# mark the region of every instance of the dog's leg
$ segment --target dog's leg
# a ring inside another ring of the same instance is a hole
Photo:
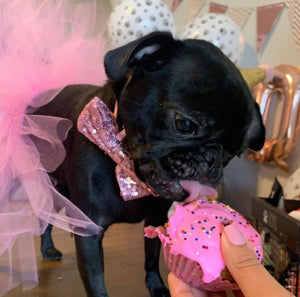
[[[41,252],[44,259],[47,260],[54,261],[61,260],[62,256],[61,252],[55,248],[52,238],[52,230],[53,226],[49,223],[44,233],[41,236]],[[69,197],[69,192],[67,187],[59,184],[57,183],[56,179],[51,176],[50,178],[51,178],[53,184],[58,192],[59,192],[66,197]]]
[[[52,238],[51,231],[52,233],[52,227],[54,227],[50,224],[49,224],[46,229],[44,233],[41,236],[41,252],[43,256],[44,259],[47,260],[54,261],[61,260],[62,256],[62,253],[58,250],[55,247]]]
[[[145,259],[146,281],[146,285],[149,290],[152,297],[170,297],[170,294],[168,290],[165,286],[160,274],[159,269],[159,259],[160,255],[161,243],[158,237],[152,239],[145,237]],[[154,221],[151,217],[145,220],[145,227],[150,225],[155,226],[163,225],[165,222],[165,220],[161,220],[159,223],[156,218]]]
[[[86,291],[88,297],[109,297],[105,286],[104,275],[103,250],[102,246],[102,242],[104,231],[103,233],[95,236],[83,237],[75,235],[75,239],[77,256],[77,261],[80,274],[82,280],[84,284]]]

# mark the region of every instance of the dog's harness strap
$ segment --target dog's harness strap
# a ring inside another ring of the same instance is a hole
[[[102,100],[96,96],[85,106],[78,119],[77,124],[78,130],[91,141],[97,145],[102,150],[111,157],[112,160],[117,163],[115,171],[117,180],[120,188],[120,193],[125,201],[131,200],[155,194],[152,190],[135,175],[133,161],[129,156],[129,152],[125,149],[124,142],[124,137],[120,137],[124,131],[120,133],[118,125],[115,116]]]

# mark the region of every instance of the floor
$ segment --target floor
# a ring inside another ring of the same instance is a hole
[[[143,269],[144,261],[143,236],[143,224],[118,224],[109,228],[105,235],[103,244],[105,256],[105,270],[107,289],[111,297],[150,297],[144,283],[145,274]],[[39,281],[38,286],[28,292],[23,292],[20,286],[5,295],[5,297],[71,297],[81,297],[85,296],[84,289],[80,279],[76,264],[74,240],[67,232],[54,228],[53,231],[53,237],[56,248],[60,250],[63,254],[63,260],[55,262],[44,261],[39,251],[39,237],[36,238],[36,245]],[[161,275],[165,281],[168,271],[161,257]]]

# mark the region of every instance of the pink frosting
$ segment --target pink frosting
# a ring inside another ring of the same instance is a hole
[[[164,246],[169,245],[171,253],[175,255],[180,254],[196,262],[201,266],[203,273],[202,281],[206,283],[209,283],[220,277],[221,271],[226,267],[221,252],[220,237],[225,224],[233,224],[241,231],[252,247],[259,261],[261,261],[263,254],[261,240],[258,233],[243,216],[228,206],[219,202],[198,199],[184,206],[178,204],[175,209],[175,213],[171,216],[167,225],[166,230],[161,227],[155,229]],[[146,231],[146,236],[153,237],[149,228]]]

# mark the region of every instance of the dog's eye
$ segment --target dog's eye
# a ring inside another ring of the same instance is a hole
[[[175,115],[174,122],[176,130],[181,133],[186,134],[191,134],[195,135],[196,134],[198,130],[198,126],[192,121],[189,119],[185,118],[180,115],[176,113]]]

